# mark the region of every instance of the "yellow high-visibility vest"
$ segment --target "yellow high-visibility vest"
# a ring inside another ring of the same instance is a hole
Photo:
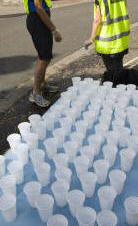
[[[96,49],[97,53],[106,54],[113,54],[121,52],[129,48],[128,47],[128,46],[130,38],[130,26],[128,12],[126,8],[126,0],[98,0],[101,12],[102,18],[102,22],[99,26],[96,36],[95,45],[96,43]],[[94,4],[94,16],[95,18],[96,10],[96,4]]]
[[[35,11],[34,1],[30,0],[23,0],[25,11],[28,15],[30,11],[33,12]],[[47,6],[49,8],[53,7],[52,6],[52,0],[42,0],[44,4],[45,2]]]

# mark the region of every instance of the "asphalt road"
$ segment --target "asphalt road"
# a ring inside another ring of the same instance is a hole
[[[18,16],[20,17],[2,18],[0,20],[0,91],[9,90],[14,87],[24,82],[33,75],[33,66],[37,55],[25,26],[25,16]],[[70,6],[52,10],[52,19],[55,23],[57,27],[61,32],[63,36],[63,43],[54,43],[54,58],[52,64],[58,61],[78,49],[82,46],[84,42],[89,36],[91,28],[92,14],[92,10],[93,6],[91,3],[87,3],[74,6]],[[138,9],[137,0],[128,0],[128,5],[131,22],[134,23],[138,21]]]

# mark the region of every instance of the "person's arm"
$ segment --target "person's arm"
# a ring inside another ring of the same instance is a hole
[[[49,29],[53,34],[55,38],[55,41],[61,41],[62,39],[61,35],[60,35],[59,31],[57,31],[56,27],[53,22],[52,22],[50,18],[43,8],[42,5],[42,0],[34,0],[35,8],[36,6],[36,11],[39,16],[43,22]]]
[[[88,48],[88,46],[92,44],[95,40],[98,28],[102,21],[101,11],[99,5],[96,5],[96,12],[94,20],[92,24],[91,35],[89,39],[85,42],[85,47]]]

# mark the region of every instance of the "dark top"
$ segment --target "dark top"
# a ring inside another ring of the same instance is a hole
[[[119,53],[113,54],[105,54],[105,55],[109,55],[114,58],[114,57],[123,56],[123,55],[128,54],[128,49],[125,50]],[[99,5],[99,0],[95,0],[95,3],[98,7]],[[97,53],[100,55],[104,55],[104,54]]]

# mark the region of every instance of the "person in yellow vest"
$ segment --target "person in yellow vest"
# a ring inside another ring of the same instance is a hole
[[[123,72],[123,59],[124,55],[128,53],[128,48],[130,36],[130,28],[129,17],[127,9],[127,4],[126,0],[95,0],[94,5],[94,20],[92,26],[92,30],[91,34],[90,39],[85,42],[85,46],[86,48],[93,43],[95,43],[96,51],[102,58],[107,71],[104,74],[102,78],[102,83],[105,81],[112,81],[115,87],[116,81],[118,78]]]
[[[44,98],[42,94],[42,85],[44,84],[45,80],[45,76],[46,70],[52,58],[53,36],[56,42],[60,42],[62,39],[62,37],[60,33],[50,18],[50,8],[52,7],[52,3],[51,0],[23,0],[24,4],[24,7],[27,14],[27,17],[26,22],[27,28],[32,38],[32,40],[38,54],[38,58],[36,63],[34,77],[34,83],[33,90],[30,95],[29,97],[29,101],[34,103],[42,107],[46,107],[50,104],[49,101]]]

